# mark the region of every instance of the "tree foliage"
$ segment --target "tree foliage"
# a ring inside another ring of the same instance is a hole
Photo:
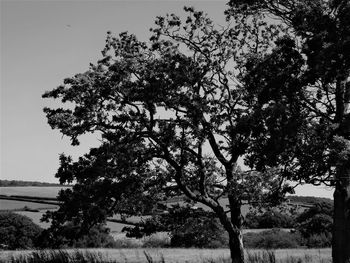
[[[285,32],[289,37],[292,45],[297,45],[294,51],[299,60],[294,60],[288,67],[299,67],[299,71],[291,72],[296,78],[290,85],[303,91],[302,95],[298,97],[300,107],[304,108],[300,121],[305,124],[288,127],[294,132],[293,141],[289,144],[281,144],[282,153],[278,151],[272,151],[267,158],[259,153],[262,149],[271,148],[268,140],[258,139],[253,162],[259,165],[270,165],[271,161],[278,160],[277,164],[284,161],[283,156],[289,155],[287,169],[299,179],[316,184],[323,182],[333,185],[336,175],[336,167],[349,164],[349,145],[350,127],[348,107],[350,100],[349,85],[347,81],[350,69],[350,21],[349,16],[350,6],[348,1],[308,1],[288,0],[283,2],[258,0],[249,2],[231,0],[229,4],[230,8],[226,11],[227,17],[238,16],[244,19],[252,19],[252,17],[263,19],[274,19],[286,28]],[[255,63],[246,73],[245,83],[262,87],[269,74],[274,67],[266,58],[279,55],[273,50],[271,54],[265,54],[265,58],[254,58]],[[285,85],[277,84],[276,88],[280,92],[285,89]],[[276,137],[268,132],[263,133],[268,137]],[[277,65],[276,71],[284,65]],[[290,53],[284,49],[283,54]],[[280,109],[285,112],[282,104]]]
[[[173,14],[157,18],[148,43],[139,41],[136,36],[124,32],[116,36],[108,33],[102,59],[91,65],[88,71],[65,79],[63,85],[45,93],[42,97],[57,99],[64,103],[69,103],[68,107],[55,109],[49,108],[44,109],[51,127],[70,137],[73,145],[79,144],[79,135],[95,132],[99,134],[103,142],[102,146],[76,162],[65,156],[61,156],[61,166],[57,174],[62,184],[76,180],[78,184],[73,192],[62,193],[61,197],[69,206],[49,215],[58,225],[68,219],[100,222],[109,214],[131,209],[132,202],[123,201],[130,198],[134,200],[140,197],[144,200],[156,193],[156,199],[181,192],[193,201],[203,203],[213,210],[229,235],[231,252],[234,262],[243,262],[240,229],[242,224],[241,207],[243,200],[256,203],[271,202],[278,203],[286,192],[293,192],[285,181],[297,178],[308,178],[321,172],[331,174],[332,170],[327,165],[333,157],[324,154],[318,143],[333,145],[334,141],[326,137],[333,131],[326,118],[313,117],[313,110],[317,106],[304,104],[305,99],[314,96],[305,87],[305,76],[311,76],[313,71],[305,70],[306,61],[297,44],[284,27],[263,19],[261,15],[248,17],[250,9],[232,6],[238,13],[232,17],[234,26],[218,27],[204,13],[185,6],[186,18],[182,19]],[[224,195],[228,195],[229,207],[222,207],[218,200]],[[245,163],[250,169],[243,171],[237,168],[240,157],[244,159]],[[130,189],[124,182],[132,182]],[[68,215],[64,215],[63,211],[69,211]]]
[[[3,248],[14,250],[15,249],[25,249],[34,248],[37,244],[37,240],[42,230],[39,226],[34,223],[31,219],[25,216],[10,212],[0,212],[0,243]]]
[[[297,223],[299,224],[297,228],[302,234],[303,236],[307,238],[313,235],[318,234],[325,234],[331,236],[333,224],[332,215],[333,217],[333,206],[326,203],[321,203],[314,206],[306,210],[296,218]]]
[[[38,239],[37,246],[41,248],[99,248],[103,247],[110,248],[117,246],[113,238],[109,233],[110,233],[108,228],[102,224],[96,224],[85,231],[82,231],[82,226],[71,222],[68,222],[58,228],[53,229],[52,227],[48,229],[43,230]]]
[[[135,227],[127,227],[123,229],[128,237],[134,237],[138,238],[158,232],[169,232],[171,244],[170,245],[174,247],[190,247],[211,248],[227,246],[228,244],[228,237],[214,212],[204,211],[203,209],[194,207],[189,205],[185,206],[174,205],[162,214],[153,216]]]
[[[121,177],[132,174],[144,176],[152,169],[160,172],[153,176],[173,183],[192,200],[202,202],[213,208],[218,206],[217,200],[225,193],[232,193],[237,200],[261,198],[267,190],[277,190],[282,188],[282,177],[275,177],[279,170],[270,170],[263,174],[251,171],[243,172],[236,169],[238,157],[244,156],[255,143],[255,139],[263,132],[264,127],[259,126],[260,119],[269,118],[267,112],[276,110],[275,106],[267,106],[263,97],[267,90],[246,87],[236,83],[241,75],[235,70],[242,69],[237,65],[247,58],[242,54],[242,47],[248,43],[233,28],[216,29],[212,21],[201,12],[195,11],[191,8],[184,8],[189,15],[184,23],[178,16],[158,17],[149,43],[141,42],[133,35],[122,33],[117,37],[108,34],[104,51],[104,58],[86,72],[64,80],[64,85],[45,93],[42,97],[60,99],[63,103],[72,102],[75,107],[53,109],[45,108],[49,124],[71,138],[73,145],[79,143],[78,136],[87,132],[99,132],[105,143],[103,147],[96,151],[110,151],[118,158],[121,153],[125,158],[114,164]],[[57,174],[62,183],[80,179],[80,165],[91,165],[91,160],[80,160],[73,164],[68,157],[61,157],[61,167]],[[276,50],[289,50],[291,54],[269,59],[286,66],[297,54],[291,41],[273,38],[276,42]],[[292,90],[285,96],[284,107],[298,110],[295,88],[289,85]],[[95,182],[106,178],[103,169],[100,174],[92,170],[84,173],[92,177],[85,182]],[[285,76],[298,70],[299,65],[294,65],[281,73]],[[256,49],[261,52],[270,41],[266,38]],[[117,174],[110,173],[110,177],[116,181],[121,180]],[[285,113],[277,110],[275,118],[282,118]],[[133,171],[129,168],[142,169],[148,165],[148,171]],[[281,136],[287,130],[283,129],[275,132]],[[284,116],[287,123],[295,121]],[[290,80],[283,77],[280,81],[285,82]],[[267,29],[273,36],[273,29]],[[273,89],[269,95],[275,96]],[[276,101],[281,95],[276,94]],[[125,149],[129,154],[122,154]],[[131,163],[134,159],[140,162]],[[291,137],[288,133],[284,137]],[[113,161],[107,160],[112,165]]]
[[[305,94],[300,98],[300,104],[308,112],[305,117],[306,125],[295,129],[298,138],[294,147],[287,147],[285,152],[289,152],[291,159],[287,168],[295,179],[314,184],[324,183],[335,186],[334,199],[334,208],[333,262],[338,263],[344,263],[350,261],[350,219],[349,215],[350,185],[350,15],[350,2],[346,0],[315,0],[301,1],[297,0],[275,1],[255,0],[249,1],[231,0],[226,14],[230,17],[240,17],[246,21],[256,18],[274,19],[278,24],[284,24],[286,30],[298,47],[298,52],[304,60],[300,74],[298,78]],[[269,164],[261,158],[257,151],[258,158],[255,162]],[[256,67],[264,68],[264,62]],[[265,148],[268,144],[264,143],[260,147]],[[276,158],[282,155],[277,152]],[[251,73],[247,73],[249,80]]]
[[[277,209],[266,209],[268,210],[262,212],[256,211],[250,211],[246,216],[244,221],[244,225],[248,228],[256,228],[260,229],[269,228],[291,228],[295,227],[295,218],[291,215],[282,211],[280,211]]]

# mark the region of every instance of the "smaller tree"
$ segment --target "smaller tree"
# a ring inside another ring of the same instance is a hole
[[[326,203],[315,204],[315,205],[298,216],[296,220],[298,224],[297,229],[301,234],[305,240],[305,245],[309,247],[327,247],[331,246],[333,223],[332,215],[333,213],[333,205]]]
[[[37,238],[42,231],[42,229],[32,221],[29,217],[18,214],[11,212],[0,212],[0,245],[5,248],[10,249],[26,249],[35,247],[36,245]]]
[[[135,237],[139,238],[160,231],[164,231],[169,232],[171,239],[171,246],[176,247],[188,247],[213,248],[227,246],[228,242],[228,237],[217,218],[213,212],[205,211],[201,208],[195,208],[189,205],[185,206],[174,205],[174,206],[168,209],[167,213],[156,215],[142,223],[132,228],[128,226],[122,230],[126,231],[128,237]]]
[[[245,220],[245,226],[249,228],[293,228],[295,224],[295,219],[291,215],[284,213],[283,213],[277,209],[268,209],[268,210],[261,212],[255,210],[251,211],[246,215]]]
[[[93,226],[87,231],[81,232],[81,225],[77,225],[69,221],[67,224],[61,225],[55,229],[50,228],[42,232],[38,239],[38,247],[45,248],[95,248],[104,247],[111,248],[115,246],[115,242],[113,238],[109,233],[109,229],[102,224],[98,224]]]

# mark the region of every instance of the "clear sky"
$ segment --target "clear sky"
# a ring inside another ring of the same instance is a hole
[[[50,128],[42,111],[43,106],[54,106],[52,101],[42,99],[41,95],[46,91],[54,88],[61,84],[64,78],[87,70],[90,62],[95,63],[101,56],[107,31],[111,31],[116,34],[125,31],[136,34],[140,40],[147,40],[149,36],[149,28],[153,26],[153,22],[156,16],[171,13],[181,14],[184,5],[193,6],[208,13],[213,20],[220,24],[224,24],[224,12],[226,1],[217,0],[207,1],[146,1],[5,1],[1,0],[1,148],[1,179],[14,180],[30,180],[52,182],[58,182],[54,175],[58,167],[58,155],[63,152],[76,157],[88,151],[88,149],[99,144],[98,140],[92,137],[86,137],[81,141],[81,145],[77,147],[70,146],[69,140]],[[297,193],[303,195],[331,196],[332,191],[308,186],[298,189]]]

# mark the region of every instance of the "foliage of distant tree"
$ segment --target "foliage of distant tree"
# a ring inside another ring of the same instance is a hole
[[[247,213],[246,218],[245,216],[244,224],[246,228],[255,228],[259,229],[270,228],[291,228],[295,227],[295,220],[294,216],[287,213],[282,212],[277,209],[267,209],[266,211],[260,212],[256,210],[251,211]]]
[[[38,240],[38,237],[42,231],[42,229],[32,221],[29,217],[10,212],[0,212],[0,244],[3,248],[10,249],[27,249],[35,247]]]
[[[319,197],[309,196],[297,196],[291,195],[293,196],[288,196],[287,199],[288,200],[291,202],[295,202],[303,204],[308,204],[315,205],[321,203],[327,203],[331,205],[333,205],[333,201],[334,202],[332,199]]]
[[[321,203],[315,205],[309,209],[300,214],[296,219],[297,225],[296,229],[299,231],[305,240],[304,242],[306,246],[311,247],[327,247],[331,246],[332,235],[333,227],[333,217],[334,208],[332,204],[326,203]]]
[[[227,246],[228,242],[228,237],[217,218],[213,212],[205,211],[200,208],[195,208],[188,206],[183,207],[181,206],[175,205],[167,211],[167,213],[156,215],[135,227],[127,227],[122,230],[127,231],[127,236],[140,238],[146,235],[150,235],[156,232],[163,231],[169,232],[171,240],[170,245],[174,247],[190,247],[211,248]]]
[[[0,180],[0,187],[4,187],[25,186],[61,186],[60,184],[50,183],[45,182],[29,181],[11,180]]]
[[[109,229],[102,224],[96,225],[85,231],[82,231],[80,226],[70,222],[62,226],[58,229],[55,229],[59,232],[55,233],[49,230],[44,230],[41,234],[38,239],[38,246],[42,248],[97,248],[101,247],[110,248],[115,247],[116,244],[113,238],[109,233]]]
[[[298,233],[292,233],[277,229],[273,229],[257,233],[246,233],[244,236],[244,242],[245,246],[249,248],[264,249],[270,249],[291,248],[297,248],[302,246],[301,237]]]

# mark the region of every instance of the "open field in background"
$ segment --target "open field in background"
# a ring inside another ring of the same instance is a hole
[[[163,258],[165,263],[176,262],[180,263],[187,262],[201,262],[208,260],[207,262],[223,262],[223,259],[229,258],[229,249],[83,249],[82,251],[87,251],[95,253],[100,253],[107,256],[109,258],[121,262],[136,263],[147,262],[145,256],[145,252],[152,257],[155,262],[159,262]],[[283,262],[328,263],[331,262],[331,249],[282,249],[280,250],[274,250],[277,261],[276,263]],[[0,255],[0,260],[6,260],[13,256],[17,256],[29,254],[33,251],[27,250],[25,251],[3,251]],[[262,250],[248,250],[247,253],[251,255],[265,252]],[[65,250],[72,253],[78,251],[72,249],[73,250]],[[295,261],[286,261],[291,258],[295,258]]]
[[[9,196],[14,195],[25,196],[40,197],[55,198],[60,190],[63,189],[72,188],[69,186],[58,186],[60,187],[52,186],[49,187],[45,186],[41,186],[35,187],[31,186],[15,187],[17,186],[13,187],[0,187],[0,194],[3,195],[7,195]]]
[[[56,209],[57,207],[58,206],[48,204],[44,204],[31,202],[22,201],[10,200],[6,200],[0,199],[0,210],[23,210],[25,206],[26,207],[32,209],[43,210],[52,209]]]
[[[32,202],[25,201],[11,200],[6,200],[0,199],[0,210],[16,210],[17,213],[28,216],[37,224],[43,228],[47,228],[49,224],[39,221],[46,210],[57,209],[57,206],[50,204],[44,204]],[[69,186],[15,186],[13,187],[0,187],[0,195],[13,196],[23,196],[29,198],[55,198],[60,190],[63,189],[72,188]],[[126,224],[114,222],[107,222],[107,227],[110,228],[111,233],[120,233],[125,226],[130,226]],[[184,205],[187,203],[180,199],[182,198],[174,198],[172,201],[166,202],[167,206],[176,205],[174,204]],[[127,217],[127,221],[136,223],[143,219],[146,219],[150,216],[137,217],[139,216]],[[242,205],[242,213],[244,217],[249,211],[250,206],[248,205]],[[228,205],[228,201],[227,198],[224,198],[219,201],[224,207]],[[41,210],[39,212],[19,211],[17,210],[24,210],[24,207],[31,209]],[[205,210],[210,210],[207,206],[198,203],[196,206],[204,209]],[[250,232],[260,232],[265,230],[244,230],[243,233]],[[121,219],[119,215],[115,215],[112,219],[120,220]],[[53,202],[52,200],[48,200],[49,202]]]
[[[24,204],[31,208],[39,209],[39,207],[35,205],[41,205],[46,206],[46,208],[38,212],[20,211],[14,211],[15,213],[27,216],[27,217],[31,218],[34,223],[45,229],[49,227],[50,225],[51,224],[45,222],[41,222],[40,220],[45,212],[45,211],[53,209],[54,209],[58,208],[54,206],[50,208],[47,208],[48,205],[31,203],[29,204]],[[120,233],[123,228],[129,225],[119,223],[111,222],[107,222],[107,227],[110,228],[111,233]],[[0,200],[0,210],[5,210],[2,205],[2,201],[8,201],[6,200]],[[23,208],[25,206],[23,205],[25,202],[18,202],[23,204],[19,208]],[[10,200],[10,202],[16,202],[11,200]],[[35,204],[32,207],[31,204]],[[6,207],[12,207],[10,206],[6,205],[8,206]],[[13,203],[9,204],[12,205],[12,204]]]

